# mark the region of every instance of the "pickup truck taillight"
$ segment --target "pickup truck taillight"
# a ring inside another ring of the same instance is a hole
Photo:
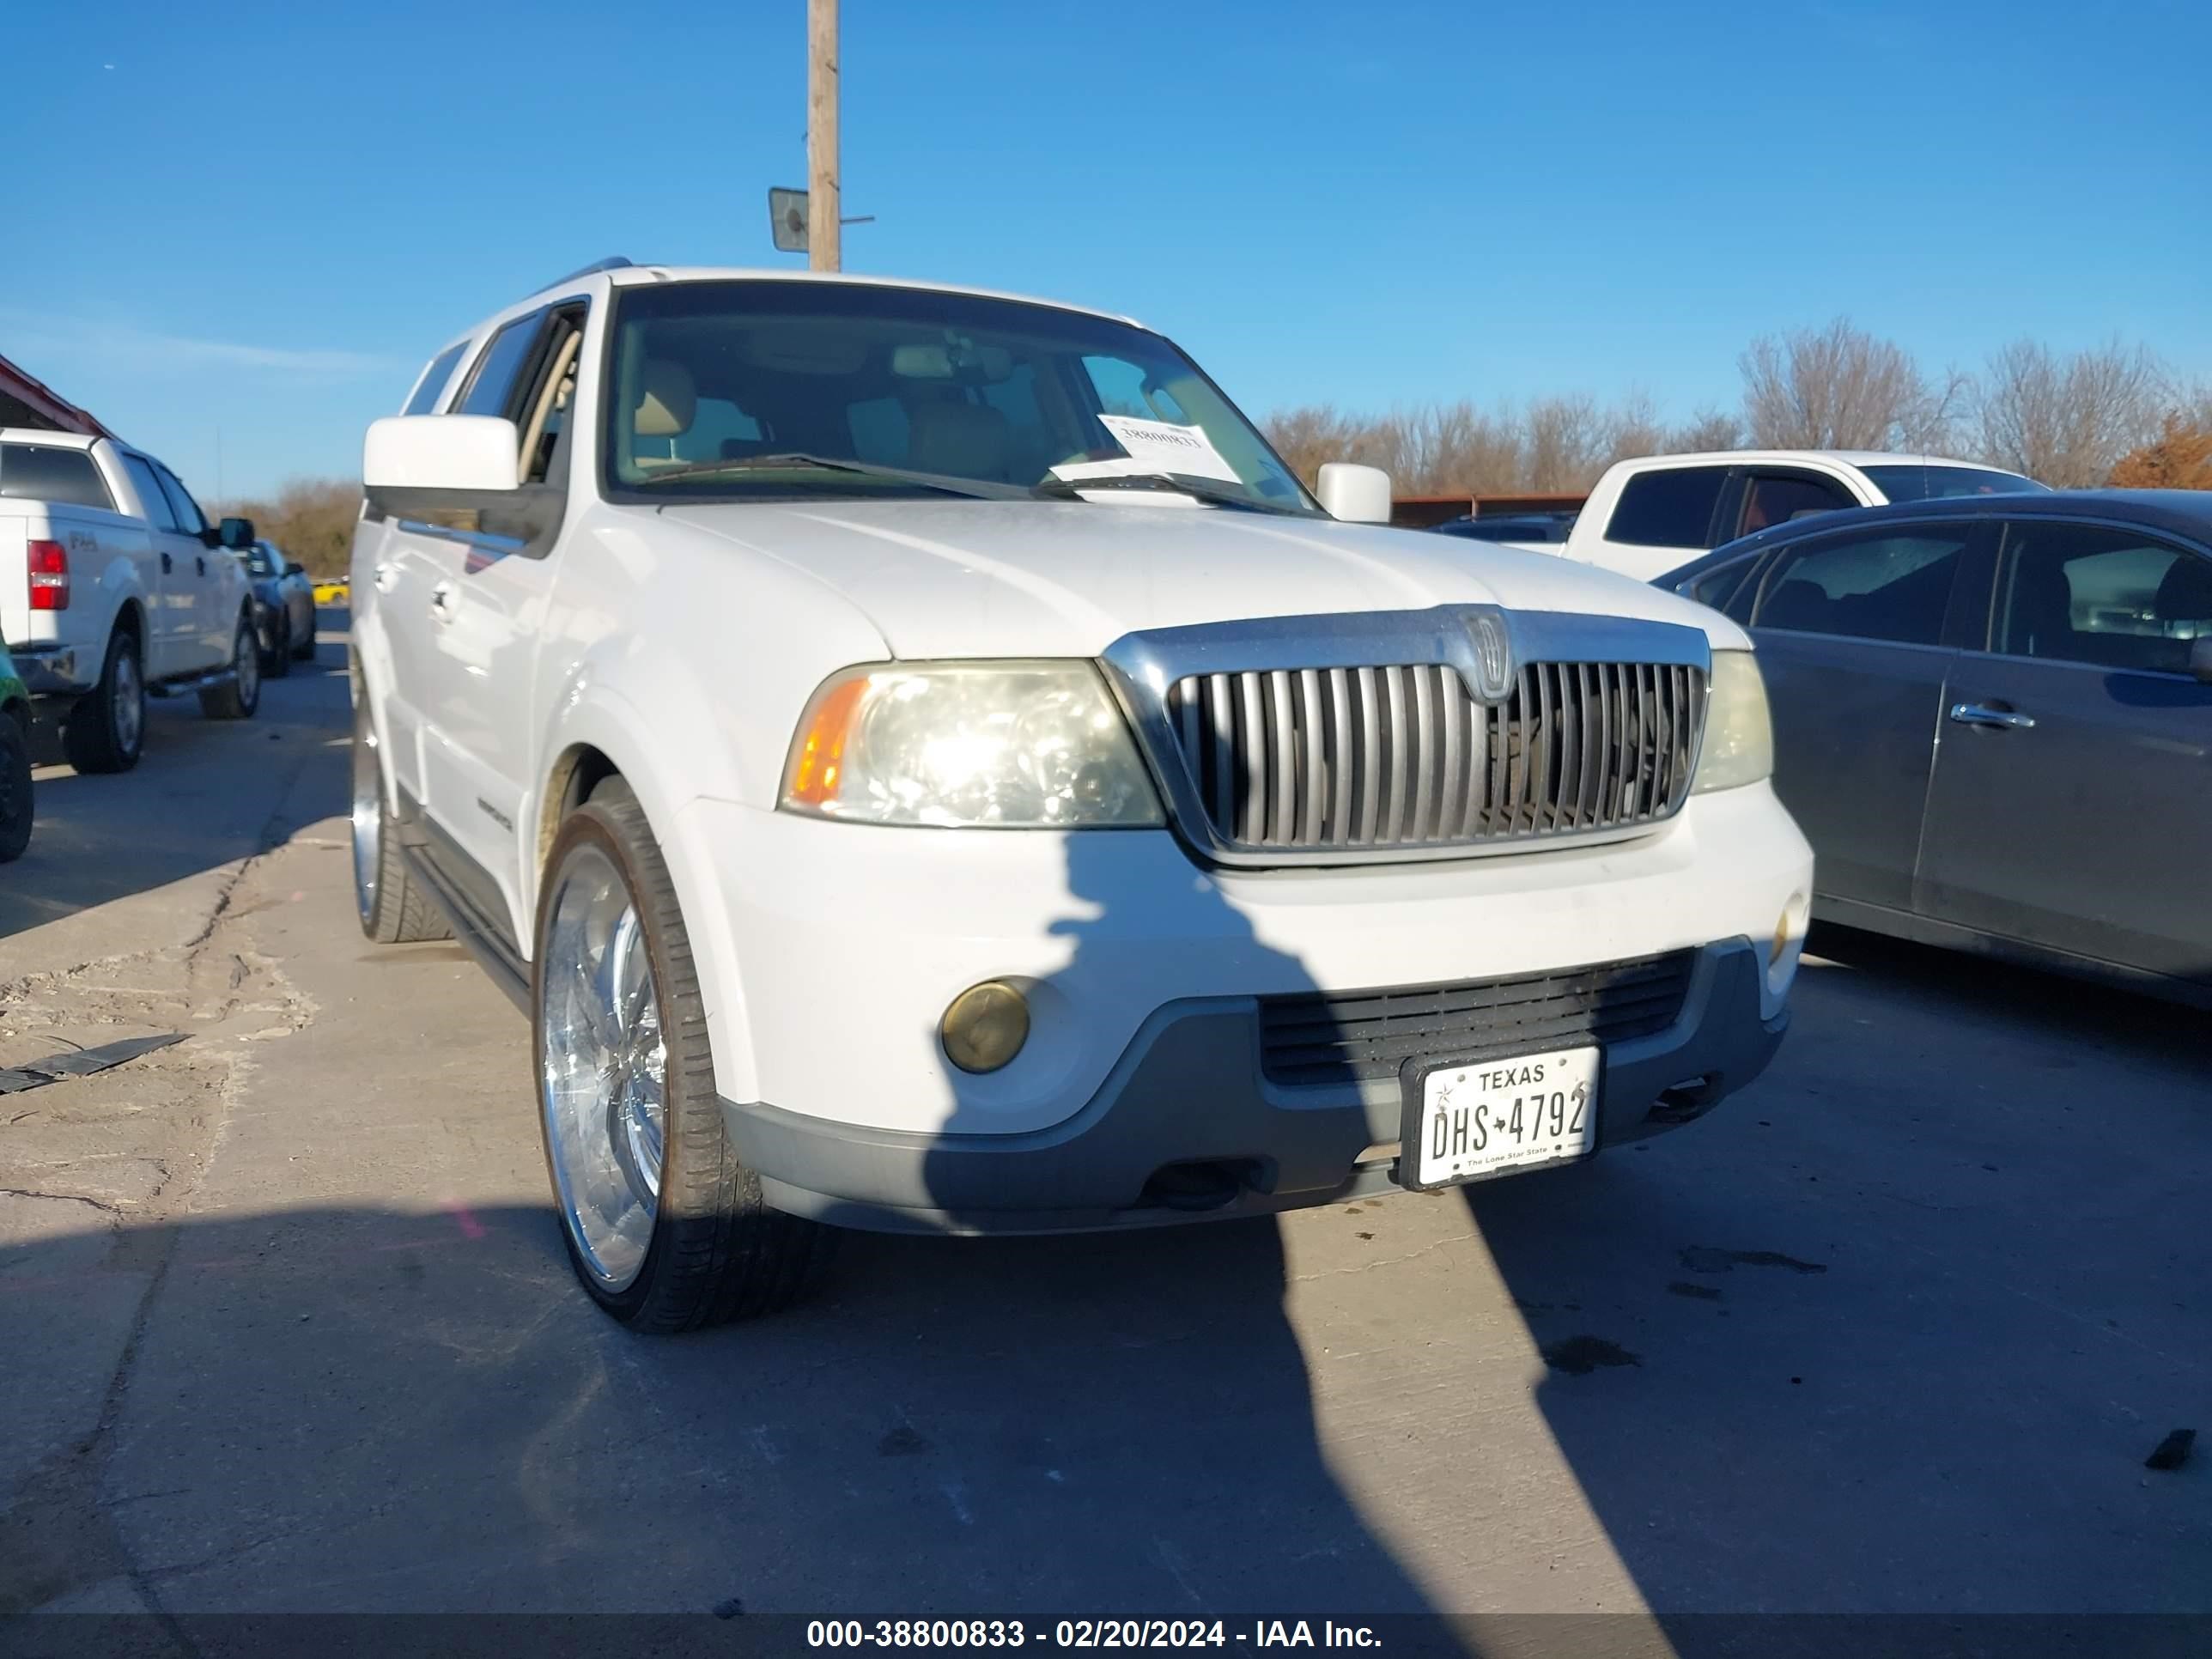
[[[36,539],[27,542],[28,579],[28,608],[33,611],[58,611],[68,609],[70,600],[70,580],[67,550],[61,543]]]

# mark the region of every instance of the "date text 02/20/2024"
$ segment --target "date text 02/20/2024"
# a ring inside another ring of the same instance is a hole
[[[1244,1628],[1218,1620],[1075,1619],[1032,1629],[1024,1620],[933,1619],[864,1621],[854,1620],[809,1621],[806,1635],[809,1648],[1012,1649],[1033,1645],[1067,1649],[1228,1647],[1233,1644],[1255,1648],[1372,1648],[1381,1645],[1372,1627],[1299,1620],[1255,1621]]]

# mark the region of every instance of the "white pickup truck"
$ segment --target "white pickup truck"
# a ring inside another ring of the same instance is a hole
[[[255,539],[251,520],[228,518],[214,529],[174,473],[157,460],[113,440],[33,429],[0,428],[0,630],[40,710],[58,720],[65,757],[79,772],[120,772],[136,765],[143,744],[145,698],[196,691],[210,718],[244,719],[258,707],[260,676],[249,580],[238,550]]]
[[[1972,462],[1874,452],[1747,450],[1644,457],[1619,461],[1599,479],[1564,543],[1503,542],[1561,556],[1648,581],[1686,562],[1698,554],[1772,525],[1822,512],[1948,496],[2043,490],[2047,487],[2023,476]]]

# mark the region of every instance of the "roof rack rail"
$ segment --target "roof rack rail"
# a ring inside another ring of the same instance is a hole
[[[626,257],[613,256],[599,260],[556,278],[542,286],[545,288],[557,287],[585,276],[604,271],[633,267],[635,262]]]

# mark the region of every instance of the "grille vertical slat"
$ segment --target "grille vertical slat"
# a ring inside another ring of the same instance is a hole
[[[1468,791],[1466,773],[1463,763],[1465,713],[1470,700],[1457,695],[1449,668],[1437,668],[1442,742],[1441,778],[1435,838],[1443,841],[1459,839],[1464,833],[1463,823]]]
[[[1383,814],[1375,838],[1382,842],[1405,840],[1402,817],[1410,757],[1403,670],[1393,667],[1382,671],[1385,682],[1385,720],[1388,729],[1388,757],[1385,767]]]
[[[1166,732],[1187,770],[1191,794],[1219,839],[1238,848],[1316,849],[1473,844],[1656,823],[1687,800],[1705,711],[1705,675],[1697,667],[1651,663],[1526,663],[1500,705],[1473,698],[1451,665],[1432,663],[1200,673],[1172,683],[1164,698]]]
[[[1419,665],[1410,670],[1413,716],[1412,753],[1411,822],[1404,838],[1417,842],[1433,838],[1431,817],[1435,791],[1427,759],[1437,753],[1435,723],[1437,702],[1431,670]]]

